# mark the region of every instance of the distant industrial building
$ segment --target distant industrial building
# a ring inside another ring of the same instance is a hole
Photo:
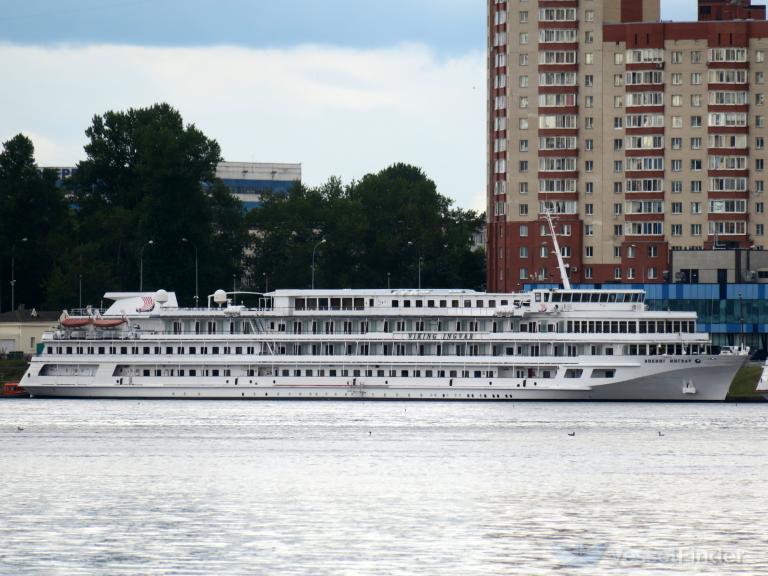
[[[261,205],[261,195],[268,190],[275,192],[286,192],[297,182],[301,182],[301,163],[266,163],[244,162],[222,162],[217,167],[216,174],[236,197],[242,201],[246,210],[250,210]],[[57,186],[61,187],[66,179],[77,173],[77,167],[45,167],[57,171]]]
[[[241,199],[247,211],[259,207],[261,203],[261,196],[265,191],[286,192],[296,183],[301,181],[301,164],[295,163],[258,163],[236,162],[221,162],[218,167],[216,174],[237,198]]]

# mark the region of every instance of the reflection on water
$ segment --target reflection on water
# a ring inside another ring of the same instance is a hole
[[[292,574],[543,574],[558,570],[577,574],[756,573],[768,570],[768,536],[765,505],[768,482],[768,406],[723,404],[519,403],[479,404],[374,402],[273,402],[11,400],[0,402],[0,466],[5,491],[0,501],[0,574],[156,574],[269,573]]]

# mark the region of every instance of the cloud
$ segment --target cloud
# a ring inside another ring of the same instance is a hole
[[[289,49],[250,49],[237,47],[175,48],[110,45],[67,45],[47,47],[0,44],[0,59],[6,89],[0,93],[0,106],[7,111],[0,126],[0,139],[5,140],[21,131],[36,141],[39,165],[69,165],[83,158],[84,133],[95,114],[165,101],[179,109],[183,117],[220,142],[225,159],[234,161],[302,162],[305,183],[316,185],[337,174],[347,181],[401,160],[420,166],[437,182],[439,190],[463,207],[485,208],[485,55],[481,52],[441,59],[422,45],[402,45],[386,49],[345,49],[322,46],[302,46]]]

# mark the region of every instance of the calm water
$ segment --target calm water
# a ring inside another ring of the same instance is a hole
[[[458,574],[569,574],[768,573],[768,405],[525,403],[506,404],[275,402],[0,400],[0,574]]]

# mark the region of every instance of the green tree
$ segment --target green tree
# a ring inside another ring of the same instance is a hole
[[[47,289],[56,254],[66,245],[69,237],[70,219],[63,191],[56,187],[56,176],[52,170],[40,171],[35,163],[33,142],[27,137],[19,134],[3,144],[0,154],[0,241],[2,260],[0,279],[1,286],[0,309],[9,310],[10,304],[11,261],[14,261],[15,295],[15,305],[38,306],[48,298]]]
[[[474,212],[453,208],[451,200],[439,194],[434,183],[418,168],[403,164],[396,164],[378,173],[366,175],[360,181],[344,186],[336,177],[316,189],[297,184],[287,195],[266,194],[262,208],[249,214],[250,225],[255,230],[250,274],[257,279],[263,274],[269,274],[272,287],[308,287],[311,282],[312,251],[317,246],[315,282],[316,287],[350,287],[359,288],[386,287],[388,278],[392,287],[416,287],[421,267],[421,287],[462,287],[481,288],[484,280],[484,254],[471,248],[471,235],[483,224],[483,217]]]
[[[86,160],[80,162],[71,186],[78,206],[76,224],[77,246],[68,256],[59,271],[59,277],[86,276],[90,297],[97,296],[108,290],[138,290],[143,277],[143,290],[153,290],[163,287],[174,290],[189,304],[195,291],[194,275],[195,247],[198,253],[201,298],[227,281],[231,275],[240,273],[242,252],[248,237],[242,206],[215,177],[216,166],[221,160],[219,145],[191,124],[185,125],[180,113],[167,104],[157,104],[150,107],[119,112],[111,111],[95,117],[87,131]]]

